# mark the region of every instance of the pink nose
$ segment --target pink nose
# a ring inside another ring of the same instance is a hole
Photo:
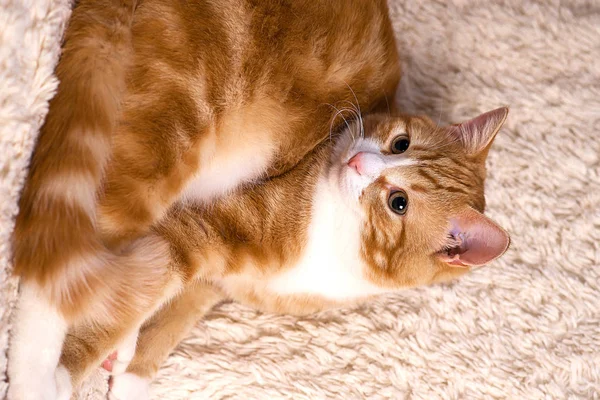
[[[348,162],[348,166],[355,169],[358,174],[361,175],[364,173],[364,162],[363,160],[364,154],[363,152],[359,152],[353,156]]]

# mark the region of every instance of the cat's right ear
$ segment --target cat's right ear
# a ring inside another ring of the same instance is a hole
[[[442,252],[438,253],[439,259],[454,267],[462,267],[481,266],[490,262],[498,258],[504,254],[510,245],[510,238],[507,232],[493,221],[483,214],[469,207],[468,207],[450,220],[450,226],[448,234],[449,240],[448,247]]]
[[[449,130],[451,135],[462,143],[467,153],[473,155],[479,155],[485,158],[490,147],[496,135],[503,125],[508,115],[509,110],[506,106],[484,113],[472,119],[456,125],[452,125]]]

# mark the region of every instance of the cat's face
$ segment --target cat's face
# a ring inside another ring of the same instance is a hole
[[[350,126],[341,136],[332,157],[329,172],[330,182],[340,190],[348,208],[361,220],[361,253],[365,277],[378,286],[393,289],[413,286],[446,280],[464,274],[472,267],[485,264],[502,255],[509,245],[509,238],[506,232],[482,214],[485,204],[484,195],[485,159],[491,142],[506,118],[508,109],[502,108],[482,115],[463,124],[439,127],[426,117],[391,117],[383,115],[370,116],[364,120],[364,129],[358,122]]]

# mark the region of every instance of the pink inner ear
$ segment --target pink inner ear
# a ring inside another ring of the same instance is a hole
[[[504,123],[508,114],[508,108],[503,107],[484,113],[472,119],[456,125],[452,126],[450,131],[452,135],[457,136],[467,151],[472,154],[476,154],[484,150],[489,146]]]
[[[454,266],[480,266],[488,263],[501,256],[508,248],[510,241],[509,235],[494,222],[482,214],[470,208],[465,211],[451,220],[451,234],[456,240],[455,246],[447,252],[440,253],[440,259]]]

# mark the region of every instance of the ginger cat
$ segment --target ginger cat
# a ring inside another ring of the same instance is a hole
[[[508,234],[482,215],[485,154],[508,112],[501,108],[458,126],[438,128],[427,119],[377,114],[340,127],[339,109],[353,102],[365,112],[383,111],[399,80],[398,59],[385,1],[258,1],[80,0],[72,14],[57,72],[60,82],[33,156],[14,232],[15,273],[21,277],[21,297],[14,325],[9,368],[9,399],[67,399],[73,387],[116,346],[120,349],[113,372],[123,372],[133,356],[139,328],[143,325],[137,358],[113,385],[113,398],[133,398],[132,392],[144,396],[148,381],[163,359],[200,314],[225,297],[273,311],[304,313],[359,300],[377,293],[447,279],[500,256],[508,246]],[[342,129],[335,143],[326,139]]]

